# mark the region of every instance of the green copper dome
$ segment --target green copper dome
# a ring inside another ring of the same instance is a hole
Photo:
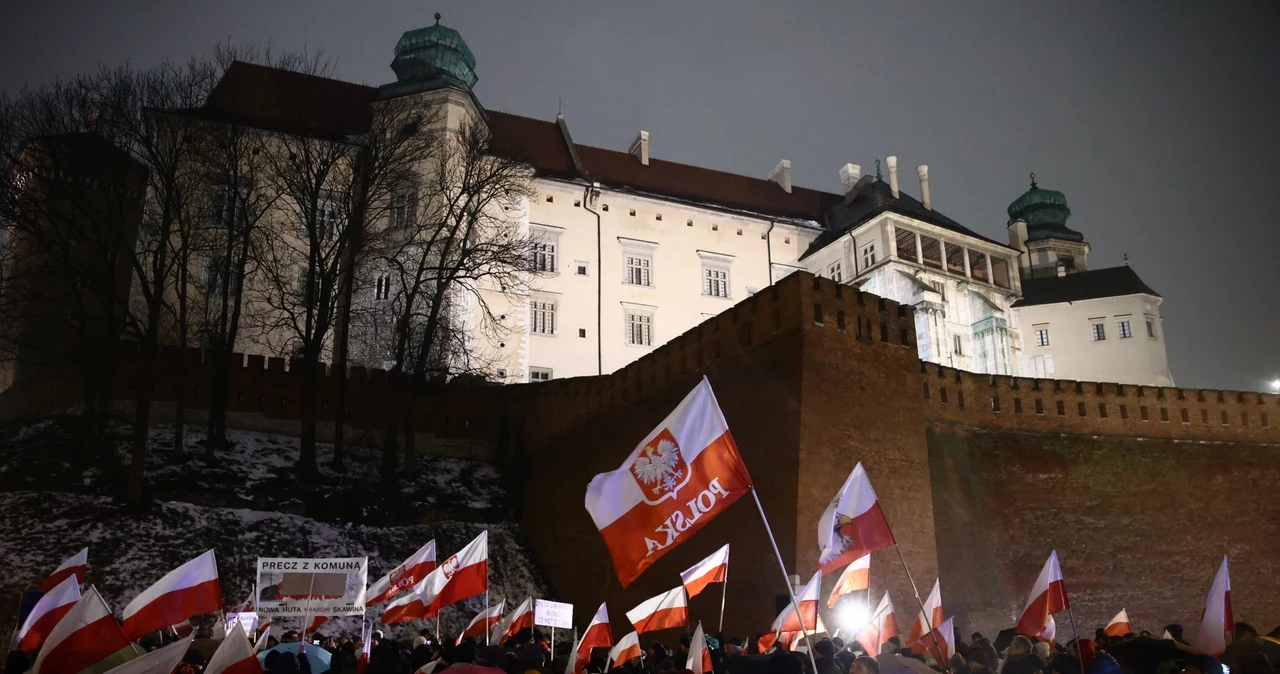
[[[1007,210],[1010,225],[1019,220],[1027,223],[1028,239],[1057,238],[1083,242],[1083,235],[1066,227],[1066,222],[1071,214],[1065,195],[1061,192],[1039,188],[1032,172],[1030,189],[1024,193],[1010,204]]]
[[[391,65],[397,76],[396,88],[400,94],[449,87],[470,91],[478,79],[475,73],[476,60],[458,31],[439,24],[440,14],[435,14],[436,24],[406,32],[402,35],[395,47],[395,57]]]

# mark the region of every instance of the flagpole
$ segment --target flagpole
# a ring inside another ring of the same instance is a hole
[[[893,546],[899,557],[912,588],[914,595],[921,610],[921,614],[924,619],[929,634],[931,635],[934,629],[931,624],[931,619],[920,597],[917,587],[907,564],[899,546],[895,541]],[[948,662],[939,663],[949,674],[951,671]],[[936,641],[934,638],[935,646],[937,646]]]
[[[756,490],[753,484],[750,489],[765,529],[770,541],[781,571],[784,577],[784,581],[793,608],[801,624],[801,629],[808,649],[808,653],[814,673],[818,671],[813,653],[813,648],[809,633],[804,624],[803,615],[801,611],[779,550]]]
[[[301,634],[304,649],[305,647],[306,638],[310,620],[310,614],[312,603],[312,597],[314,586],[314,570],[311,575],[307,600],[307,604],[302,625]]]
[[[720,616],[718,630],[719,635],[723,637],[723,620],[725,608],[725,600],[727,593],[727,563],[726,561],[725,570],[725,576],[722,585],[722,598],[720,608]]]

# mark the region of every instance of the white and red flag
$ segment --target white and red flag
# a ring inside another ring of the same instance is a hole
[[[460,645],[464,639],[483,636],[493,627],[501,622],[503,612],[505,608],[505,600],[477,614],[457,638],[455,645]]]
[[[31,674],[59,674],[76,673],[99,674],[135,658],[138,654],[114,617],[111,611],[96,589],[91,585],[76,604],[53,629],[46,639],[31,670]]]
[[[1220,657],[1226,649],[1226,634],[1235,628],[1230,596],[1230,585],[1227,556],[1225,555],[1208,594],[1201,624],[1192,645],[1204,652],[1215,657]]]
[[[566,669],[566,674],[580,674],[585,667],[590,662],[592,649],[612,646],[613,644],[606,604],[602,603],[572,653],[570,662]]]
[[[16,650],[27,652],[33,651],[41,645],[56,626],[81,598],[77,579],[68,575],[64,580],[39,599],[21,625],[15,637]]]
[[[240,623],[237,620],[231,630],[210,658],[202,674],[262,674],[263,670]],[[304,657],[299,651],[299,657]]]
[[[408,558],[370,586],[367,592],[367,604],[375,604],[390,599],[401,592],[412,588],[436,568],[436,544],[434,539],[424,545]]]
[[[319,627],[328,622],[329,618],[328,616],[311,616],[306,628],[303,633],[304,635],[314,633]]]
[[[487,531],[483,531],[479,536],[424,577],[413,590],[388,605],[381,617],[382,622],[387,624],[437,616],[441,608],[486,592],[488,587],[488,576]]]
[[[640,647],[638,637],[638,633],[633,631],[625,636],[614,646],[609,655],[609,660],[612,667],[617,667],[628,662],[632,659],[642,657],[643,653]]]
[[[671,628],[688,626],[687,600],[683,585],[646,600],[625,614],[636,629],[636,634]]]
[[[896,616],[888,592],[886,591],[879,605],[864,628],[855,638],[871,658],[879,655],[881,645],[893,637],[900,636],[900,631],[896,620]]]
[[[800,613],[797,615],[795,606],[788,605],[777,617],[769,630],[774,633],[780,633],[806,631],[813,632],[817,631],[818,613],[818,605],[821,589],[821,571],[817,571],[796,597]]]
[[[688,597],[692,598],[698,594],[710,584],[715,583],[722,583],[727,581],[727,569],[730,545],[726,544],[718,550],[680,574]]]
[[[947,669],[949,657],[955,652],[955,634],[952,619],[949,618],[935,627],[933,631],[925,635],[921,640],[921,644],[928,648],[933,655],[938,665]]]
[[[1040,640],[1046,642],[1052,645],[1056,644],[1056,622],[1052,614],[1048,619],[1046,624],[1042,631],[1036,636]]]
[[[368,668],[371,653],[372,629],[373,622],[369,621],[364,627],[362,631],[362,636],[361,651],[357,661],[357,674],[366,674]]]
[[[936,628],[944,619],[940,590],[940,581],[935,579],[935,584],[924,605],[925,610],[921,612],[912,626],[904,646],[908,648],[914,647],[932,628]],[[926,614],[929,618],[926,624]]]
[[[618,470],[596,475],[588,486],[585,504],[609,551],[621,584],[625,587],[673,547],[687,539],[750,489],[752,483],[706,377],[636,448]]]
[[[56,570],[37,587],[38,590],[48,592],[58,585],[68,577],[73,576],[77,577],[77,585],[84,583],[87,567],[87,558],[88,548],[85,547],[62,563]]]
[[[263,624],[259,626],[259,635],[253,646],[253,650],[255,654],[265,650],[269,641],[271,631],[270,626],[270,619]]]
[[[528,628],[532,629],[534,625],[534,599],[529,597],[506,616],[492,629],[492,642],[499,645],[508,638],[514,636],[522,629]]]
[[[699,622],[690,642],[686,668],[694,674],[709,674],[712,670],[712,664],[701,622]]]
[[[870,555],[866,555],[855,560],[843,571],[829,597],[827,604],[829,608],[834,608],[840,596],[857,591],[869,589],[870,567]]]
[[[1039,635],[1044,628],[1052,614],[1070,608],[1063,580],[1063,576],[1056,552],[1052,551],[1034,584],[1021,617],[1014,628],[1018,633],[1031,637]]]
[[[132,640],[146,634],[181,622],[193,616],[220,611],[222,606],[218,574],[214,550],[210,549],[198,557],[171,571],[128,604],[123,613],[122,629]]]
[[[864,468],[859,461],[820,519],[818,527],[818,540],[820,551],[819,570],[827,575],[861,557],[894,544],[895,540]]]
[[[1122,608],[1122,610],[1111,619],[1104,629],[1104,633],[1109,636],[1116,637],[1122,637],[1132,632],[1132,626],[1126,609]]]
[[[108,670],[105,674],[172,674],[173,670],[180,664],[194,640],[194,633],[175,642]]]

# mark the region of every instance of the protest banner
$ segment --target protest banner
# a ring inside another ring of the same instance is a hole
[[[366,601],[367,557],[353,558],[308,559],[300,558],[258,558],[256,583],[257,613],[261,616],[339,616],[364,615]]]
[[[534,625],[551,627],[551,642],[554,650],[556,628],[572,629],[572,620],[573,604],[557,602],[540,599],[536,599],[534,610]]]

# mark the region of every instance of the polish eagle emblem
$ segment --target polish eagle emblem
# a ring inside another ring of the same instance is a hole
[[[456,555],[449,557],[441,566],[442,572],[447,581],[451,579],[460,567],[460,561]]]
[[[647,503],[654,505],[669,497],[674,498],[677,492],[689,480],[689,468],[673,435],[667,429],[663,429],[658,435],[645,445],[630,467],[630,471],[641,488],[642,496]]]

